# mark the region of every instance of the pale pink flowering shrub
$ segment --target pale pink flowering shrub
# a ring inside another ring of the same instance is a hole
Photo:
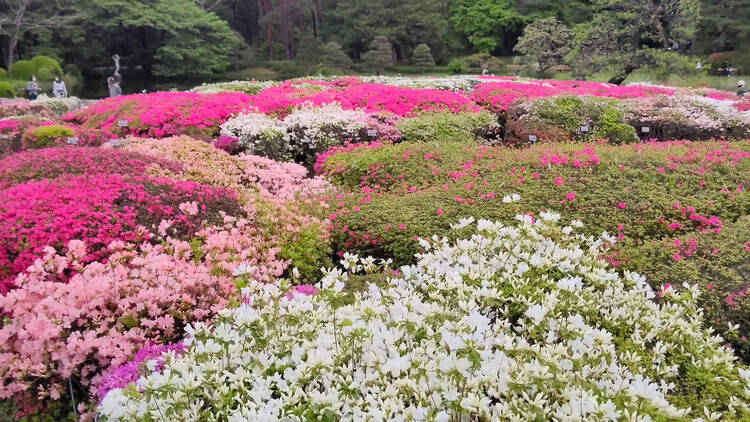
[[[106,259],[106,246],[113,241],[139,242],[151,238],[148,230],[156,227],[162,219],[174,219],[172,234],[184,238],[189,238],[206,223],[220,222],[219,210],[234,215],[244,214],[232,192],[195,183],[161,179],[129,180],[117,174],[66,176],[53,180],[44,180],[16,185],[0,191],[0,293],[13,287],[13,279],[36,259],[48,245],[59,250],[71,240],[82,239],[89,247],[89,254],[82,258],[83,263]],[[179,204],[191,201],[200,202],[200,214],[189,215],[179,211]],[[62,281],[70,274],[64,271]]]
[[[263,230],[246,219],[226,216],[223,224],[198,231],[190,242],[164,236],[159,244],[114,241],[107,248],[108,261],[83,264],[90,252],[82,241],[70,241],[63,256],[50,247],[45,248],[42,257],[16,279],[17,288],[0,298],[0,308],[8,313],[8,321],[0,330],[0,399],[11,398],[21,401],[29,394],[35,395],[37,404],[59,399],[69,377],[75,378],[82,385],[76,396],[86,402],[102,382],[108,382],[102,372],[127,363],[136,351],[149,344],[174,342],[180,339],[187,324],[211,319],[215,314],[237,298],[237,290],[232,273],[240,264],[254,280],[270,282],[283,274],[291,262],[280,257],[287,238],[280,230],[275,234]],[[68,268],[77,270],[66,285],[58,282],[60,274]]]

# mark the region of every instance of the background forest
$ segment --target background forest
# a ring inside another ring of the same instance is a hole
[[[3,0],[0,4],[0,50],[3,62],[0,79],[22,81],[37,69],[26,64],[13,65],[38,56],[49,57],[61,63],[60,70],[75,92],[91,95],[101,94],[105,77],[113,71],[112,54],[120,54],[126,92],[194,84],[196,80],[275,79],[312,74],[377,73],[448,73],[481,72],[482,66],[492,73],[516,74],[562,72],[579,79],[605,72],[605,80],[622,83],[632,72],[647,69],[662,76],[694,74],[698,60],[706,64],[703,71],[716,73],[728,63],[745,74],[750,67],[750,0],[555,0],[122,0]]]

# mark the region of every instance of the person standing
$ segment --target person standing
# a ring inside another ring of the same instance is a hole
[[[737,95],[740,97],[744,97],[746,91],[747,91],[745,87],[745,82],[746,81],[742,80],[738,82],[738,86]]]
[[[109,92],[109,96],[110,98],[114,98],[119,96],[122,95],[122,91],[118,81],[113,77],[108,77],[107,81],[108,83]]]
[[[31,80],[28,82],[26,90],[27,90],[27,95],[29,100],[36,100],[38,96],[40,93],[40,89],[35,76],[32,76]]]
[[[54,97],[59,98],[64,98],[68,96],[68,94],[65,82],[57,75],[53,83],[53,93]]]

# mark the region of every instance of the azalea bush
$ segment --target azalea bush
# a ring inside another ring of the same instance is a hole
[[[159,93],[130,95],[106,99],[82,109],[63,116],[63,121],[88,128],[101,130],[110,138],[122,137],[129,135],[160,138],[178,135],[187,135],[206,140],[214,138],[219,133],[219,126],[232,115],[245,110],[250,97],[243,93],[203,94],[183,92],[157,92]],[[127,127],[120,127],[121,120],[128,123]]]
[[[83,102],[79,99],[74,97],[60,98],[50,98],[43,96],[33,101],[22,99],[15,99],[7,101],[0,101],[0,119],[4,119],[12,117],[34,117],[42,119],[53,119],[71,111],[77,110],[83,106]]]
[[[130,178],[141,177],[146,173],[153,171],[158,174],[168,170],[171,174],[181,174],[182,166],[176,162],[138,153],[115,151],[97,148],[83,148],[57,147],[26,151],[14,154],[0,160],[0,189],[28,181],[44,179],[53,179],[66,175],[97,174],[119,174]]]
[[[588,96],[564,96],[541,98],[518,105],[509,111],[505,131],[505,141],[511,144],[522,144],[529,143],[529,136],[533,134],[537,138],[535,142],[551,141],[556,142],[564,142],[573,140],[586,141],[601,139],[608,139],[612,144],[631,143],[639,140],[635,130],[625,119],[625,107],[618,100]],[[582,127],[587,128],[585,132],[580,131]]]
[[[519,212],[536,216],[533,210],[554,208],[567,219],[580,219],[586,222],[590,235],[606,231],[621,240],[607,258],[613,266],[643,269],[648,275],[659,274],[654,280],[654,285],[687,281],[704,287],[713,282],[715,287],[704,294],[705,303],[711,302],[717,314],[728,311],[728,305],[717,306],[733,292],[742,293],[744,275],[739,264],[749,257],[737,226],[750,213],[750,197],[745,187],[750,179],[750,144],[745,143],[673,142],[611,146],[607,144],[539,145],[523,150],[469,146],[465,144],[414,144],[359,146],[327,156],[321,167],[324,174],[351,193],[331,200],[331,208],[327,209],[334,250],[338,253],[350,252],[393,258],[397,264],[411,263],[422,248],[417,239],[433,234],[443,235],[449,232],[451,221],[468,216],[509,221]],[[695,264],[682,253],[677,258],[685,257],[688,268],[683,272],[664,272],[665,265],[671,265],[677,250],[663,247],[679,237],[686,246],[690,237],[740,236],[731,243],[708,247],[709,243],[700,241],[701,249],[708,253],[719,247],[711,268]],[[729,335],[726,316],[716,326],[736,348],[744,347],[747,328],[745,313],[739,308],[731,314],[732,324],[741,324],[742,330],[738,336]],[[655,255],[641,249],[653,243]],[[672,275],[691,275],[684,280]]]
[[[643,127],[649,127],[649,136],[661,139],[682,139],[701,140],[723,136],[735,139],[745,139],[750,136],[750,118],[744,118],[733,111],[731,102],[696,96],[657,96],[633,99],[628,101],[626,119],[639,129]]]
[[[442,143],[463,140],[470,142],[491,142],[500,135],[501,128],[495,115],[486,111],[484,112],[456,114],[452,113],[427,113],[414,117],[400,120],[396,126],[401,135],[403,141],[414,141]]]
[[[248,281],[246,304],[222,311],[214,324],[195,324],[189,328],[184,354],[166,353],[149,374],[127,387],[109,391],[98,410],[105,421],[166,419],[349,420],[400,417],[412,420],[455,420],[554,419],[619,420],[630,415],[657,420],[702,418],[740,421],[750,416],[750,370],[735,363],[733,353],[701,325],[701,313],[695,302],[700,290],[688,285],[680,294],[668,285],[656,292],[636,272],[622,275],[597,258],[613,240],[574,235],[574,226],[558,227],[559,215],[544,212],[534,225],[529,216],[518,216],[522,223],[508,226],[483,220],[474,228],[477,234],[452,243],[444,239],[423,242],[426,253],[381,288],[373,286],[348,305],[343,301],[350,272],[379,270],[372,259],[345,256],[343,269],[327,270],[316,295],[288,294],[284,286]]]
[[[345,110],[337,103],[316,106],[307,102],[281,119],[273,118],[261,113],[247,113],[231,119],[222,125],[222,135],[238,138],[240,147],[243,151],[281,161],[294,161],[311,166],[317,154],[322,153],[332,146],[374,138],[392,141],[398,139],[400,134],[386,118],[380,120],[360,110]]]
[[[231,215],[243,215],[244,211],[231,191],[206,186],[191,182],[184,182],[161,178],[130,180],[118,174],[70,175],[51,180],[46,179],[19,184],[0,191],[0,267],[0,291],[4,293],[14,286],[14,277],[43,255],[44,247],[51,246],[59,250],[72,239],[84,240],[90,252],[81,260],[85,263],[106,259],[106,246],[113,241],[139,242],[150,238],[164,219],[173,220],[169,234],[187,240],[204,225],[222,221],[221,212]],[[69,268],[61,274],[64,281],[69,274]]]
[[[684,282],[700,286],[703,292],[699,300],[706,316],[706,322],[730,341],[737,355],[745,361],[750,361],[750,216],[745,215],[734,222],[726,223],[720,232],[699,232],[670,236],[660,240],[637,245],[627,245],[623,251],[611,254],[611,259],[621,256],[628,256],[629,261],[623,268],[632,269],[638,268],[654,285],[664,285],[669,284],[677,286]]]
[[[0,298],[0,308],[8,313],[0,332],[0,399],[12,398],[21,405],[32,397],[38,409],[63,397],[70,401],[67,389],[68,379],[73,378],[81,413],[90,410],[98,401],[96,394],[99,385],[106,386],[108,370],[127,363],[136,351],[151,344],[179,341],[187,324],[209,320],[230,303],[239,301],[236,281],[231,274],[238,265],[254,278],[268,282],[282,275],[289,262],[279,257],[278,238],[262,234],[249,220],[228,218],[224,222],[197,232],[189,242],[164,235],[158,245],[132,243],[117,239],[106,247],[107,262],[89,262],[90,253],[100,253],[98,245],[93,250],[80,240],[71,240],[60,254],[48,246],[29,269],[17,278],[17,288]],[[58,282],[60,273],[72,267],[77,271],[65,285]],[[162,234],[169,232],[172,221],[167,220],[161,225]]]

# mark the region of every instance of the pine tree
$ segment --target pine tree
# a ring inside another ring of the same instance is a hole
[[[341,46],[336,42],[330,42],[322,45],[321,52],[320,61],[325,65],[340,69],[349,69],[352,65],[352,61],[343,51]]]
[[[435,65],[435,61],[431,54],[431,51],[429,46],[423,43],[417,46],[412,53],[412,65],[419,67],[432,67]]]
[[[367,66],[375,70],[382,70],[385,68],[393,65],[393,53],[391,45],[387,37],[382,35],[375,37],[370,45],[370,50],[363,55],[363,60]]]

